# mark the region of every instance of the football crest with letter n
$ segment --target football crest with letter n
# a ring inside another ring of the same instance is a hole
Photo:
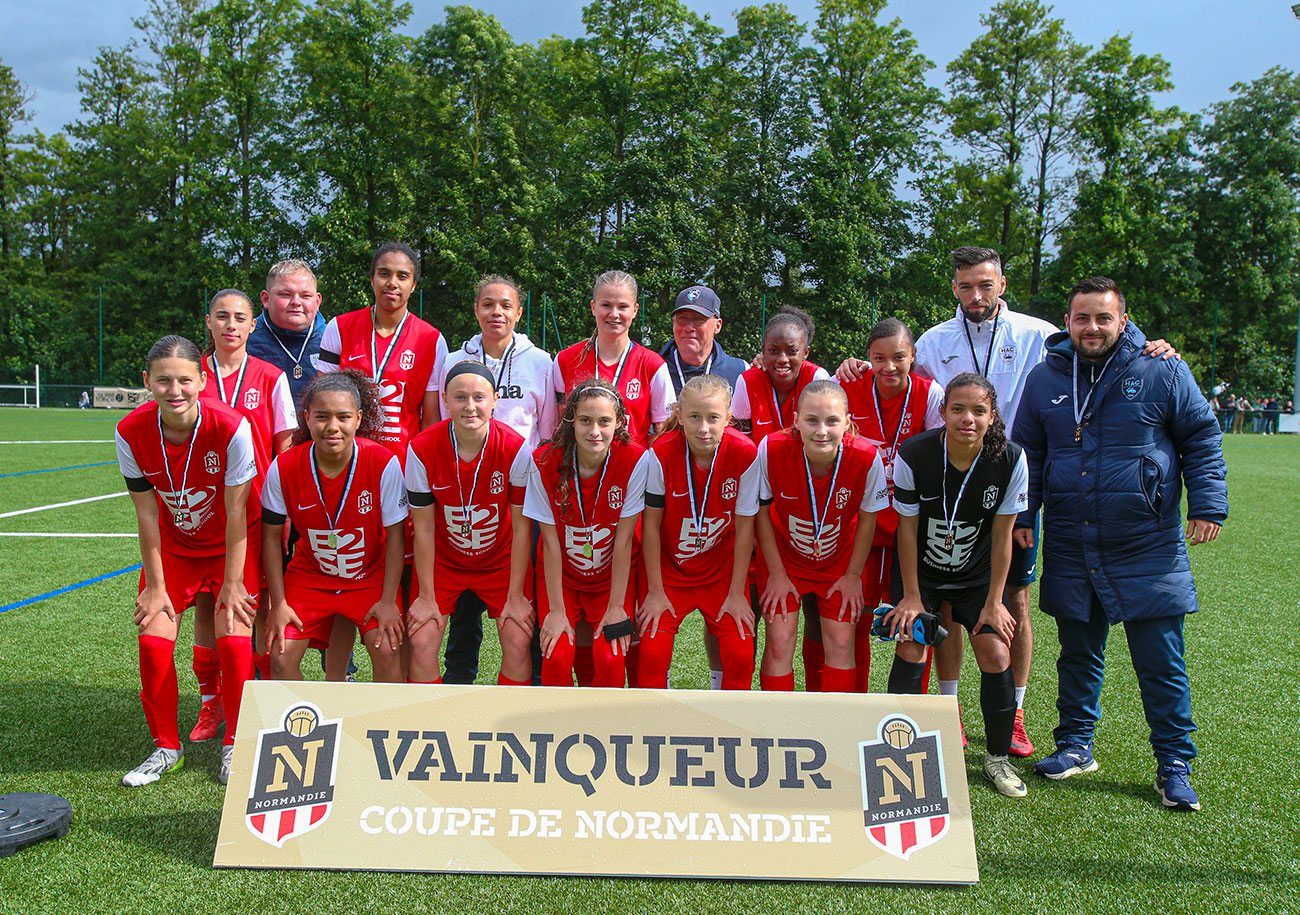
[[[214,861],[218,867],[429,871],[458,873],[974,883],[978,874],[956,703],[945,697],[887,695],[512,688],[257,681],[247,685]]]

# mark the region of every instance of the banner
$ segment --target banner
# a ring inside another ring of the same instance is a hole
[[[98,408],[120,408],[131,409],[149,400],[150,396],[148,390],[117,387],[110,387],[94,386],[93,391],[93,407]]]
[[[515,874],[964,883],[979,880],[956,703],[951,697],[674,690],[640,690],[250,681],[245,692],[213,866],[225,867],[353,869]]]

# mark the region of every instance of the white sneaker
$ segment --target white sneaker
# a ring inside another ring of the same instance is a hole
[[[227,784],[229,780],[233,753],[233,745],[225,745],[222,749],[222,760],[218,778],[219,782],[223,784]]]
[[[122,777],[122,785],[129,787],[138,787],[158,781],[163,775],[179,770],[184,765],[184,755],[182,750],[174,749],[158,748],[142,763]]]
[[[1001,794],[1010,797],[1024,797],[1027,793],[1027,788],[1007,756],[993,756],[986,753],[983,764],[983,771],[985,776]]]

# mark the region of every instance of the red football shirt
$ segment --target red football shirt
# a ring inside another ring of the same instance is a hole
[[[621,371],[618,364],[610,365],[598,360],[595,347],[584,341],[564,349],[555,358],[552,377],[555,392],[565,396],[581,382],[594,377],[599,363],[599,377],[614,384],[623,399],[628,421],[628,430],[632,441],[645,447],[648,442],[650,424],[661,424],[667,420],[676,397],[667,365],[658,354],[648,348],[632,343]]]
[[[197,557],[219,556],[225,554],[225,488],[253,480],[257,473],[252,434],[245,418],[224,404],[200,398],[198,422],[189,442],[177,445],[164,440],[156,401],[152,400],[135,408],[116,425],[115,437],[119,467],[130,490],[141,492],[153,489],[159,502],[161,546],[166,552]],[[246,511],[249,530],[260,530],[261,507],[256,491],[250,491]],[[261,548],[251,543],[250,549]]]
[[[332,371],[336,368],[348,368],[360,370],[379,383],[384,423],[376,438],[401,460],[405,460],[409,442],[420,430],[422,401],[426,391],[439,390],[447,348],[445,340],[437,329],[408,311],[405,321],[395,334],[384,337],[375,332],[369,307],[337,316],[329,322],[322,338],[319,363],[322,371]]]
[[[789,427],[793,422],[799,396],[805,387],[814,380],[825,380],[831,378],[825,370],[809,361],[804,361],[794,387],[779,405],[775,391],[765,371],[753,367],[743,372],[737,383],[732,402],[732,415],[738,419],[748,419],[751,423],[750,437],[755,444],[760,444],[768,435]]]
[[[254,357],[246,357],[244,367],[222,378],[214,356],[204,360],[207,379],[201,394],[204,398],[217,400],[232,407],[248,419],[252,434],[257,470],[254,486],[259,492],[274,455],[274,435],[297,427],[293,397],[287,376],[273,364]]]
[[[383,581],[387,526],[403,521],[408,514],[405,484],[399,460],[384,445],[359,436],[354,441],[354,465],[333,478],[315,472],[312,442],[300,444],[277,456],[268,472],[262,496],[268,522],[281,522],[287,518],[302,536],[286,571],[286,580],[293,580],[306,587],[330,591],[368,587]]]
[[[887,398],[879,398],[879,414],[876,398],[873,394],[874,376],[869,368],[861,380],[843,384],[849,403],[849,412],[857,427],[860,435],[879,449],[891,498],[893,494],[893,462],[899,445],[914,435],[942,424],[941,409],[943,393],[941,386],[932,380],[914,373],[910,374],[911,389]],[[891,504],[877,513],[874,545],[889,545],[894,542],[899,518]]]
[[[620,518],[637,516],[643,510],[646,479],[645,449],[634,443],[624,446],[615,441],[611,447],[604,473],[581,481],[576,475],[570,486],[570,503],[566,511],[558,489],[558,472],[562,451],[554,446],[544,445],[535,451],[528,478],[524,507],[525,516],[542,523],[555,525],[561,546],[565,584],[579,591],[596,592],[609,589],[616,529]],[[576,491],[580,481],[581,501]],[[634,556],[640,545],[633,544]]]
[[[419,433],[411,442],[406,463],[406,486],[412,506],[434,505],[435,574],[445,587],[449,579],[456,589],[472,589],[475,577],[508,575],[512,542],[512,506],[523,505],[531,454],[521,435],[504,423],[491,419],[488,435],[477,461],[464,462],[457,454],[450,436],[451,420],[445,420]]]
[[[788,575],[829,582],[843,575],[851,554],[860,511],[878,512],[890,503],[883,465],[876,447],[858,436],[844,436],[838,475],[832,470],[812,480],[817,517],[824,522],[818,536],[808,489],[808,478],[802,445],[796,433],[770,435],[758,448],[760,499],[769,505],[780,555]]]
[[[666,586],[682,588],[713,585],[730,580],[735,546],[735,515],[754,516],[759,512],[757,448],[745,435],[732,428],[726,429],[710,470],[700,468],[688,454],[687,441],[680,427],[657,439],[649,453],[646,496],[648,505],[661,504],[664,510],[661,525],[661,573]],[[694,511],[690,502],[692,484],[696,499]],[[688,471],[693,482],[687,485]]]

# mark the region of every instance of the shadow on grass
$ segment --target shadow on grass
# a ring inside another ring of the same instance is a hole
[[[219,809],[199,811],[175,811],[135,816],[111,817],[88,822],[83,827],[111,836],[124,844],[147,850],[185,865],[207,869],[211,867],[221,814]]]
[[[1144,883],[1174,886],[1181,884],[1257,887],[1280,890],[1290,887],[1292,891],[1300,891],[1300,876],[1293,872],[1230,868],[1221,863],[1201,865],[1181,861],[1157,860],[1140,861],[1132,858],[1088,858],[1065,855],[1040,856],[1017,854],[980,852],[980,867],[991,872],[1014,872],[1024,877],[1065,882],[1094,881],[1104,884],[1127,886]]]

